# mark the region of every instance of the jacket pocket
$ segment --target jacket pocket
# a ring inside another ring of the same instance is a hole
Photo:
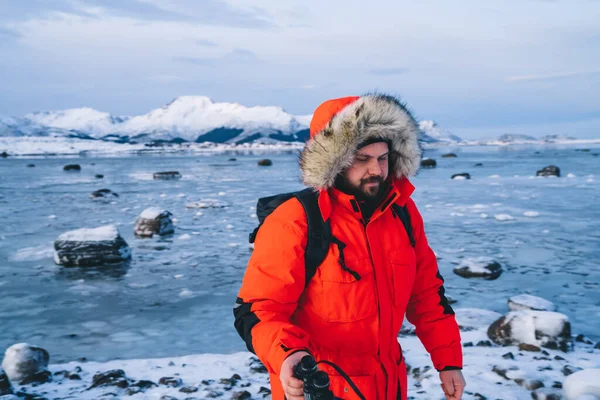
[[[369,258],[345,259],[346,267],[357,274],[352,274],[342,268],[337,260],[329,259],[319,269],[319,276],[321,281],[323,294],[323,304],[324,308],[321,312],[329,322],[351,322],[361,320],[377,314],[377,300],[375,292],[375,285],[373,272]]]
[[[347,400],[360,400],[360,397],[358,396],[344,377],[337,375],[330,375],[330,389],[335,397]],[[377,390],[375,376],[350,376],[350,378],[354,384],[359,390],[366,400],[380,400],[377,395]]]
[[[393,285],[394,305],[398,311],[402,311],[406,309],[413,287],[416,274],[416,257],[414,249],[411,247],[407,247],[402,249],[391,251],[389,254],[389,259],[392,271]]]

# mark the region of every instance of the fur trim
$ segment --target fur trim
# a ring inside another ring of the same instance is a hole
[[[319,190],[324,190],[333,186],[336,176],[352,164],[358,145],[367,139],[376,137],[391,141],[392,145],[390,150],[397,154],[390,159],[395,161],[390,171],[394,178],[408,177],[414,175],[420,166],[421,150],[418,140],[419,134],[419,128],[415,119],[400,100],[392,96],[377,94],[370,94],[361,97],[341,110],[322,130],[318,132],[309,140],[300,154],[299,162],[304,184]]]

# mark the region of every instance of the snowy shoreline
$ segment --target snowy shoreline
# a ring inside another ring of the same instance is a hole
[[[48,368],[52,375],[52,382],[34,386],[13,384],[14,393],[24,392],[58,400],[69,399],[96,399],[119,398],[168,400],[213,398],[236,399],[261,399],[268,396],[269,381],[266,371],[253,355],[246,351],[232,354],[202,354],[152,359],[115,360],[104,362],[75,361],[63,364],[50,364]],[[469,327],[461,324],[464,349],[464,373],[468,384],[463,399],[549,399],[578,399],[578,395],[561,388],[570,375],[582,369],[594,375],[600,366],[600,349],[595,349],[593,345],[575,341],[573,351],[566,353],[557,350],[525,351],[516,346],[496,346],[488,344],[486,332],[487,327],[470,320]],[[416,336],[407,334],[400,336],[399,340],[403,347],[409,370],[409,397],[418,400],[441,398],[438,374],[431,366],[429,358]],[[109,372],[117,377],[106,384],[91,388],[98,380],[94,375]],[[595,381],[572,379],[576,381],[578,388],[594,385]],[[19,397],[8,395],[1,400],[17,400]],[[486,310],[465,309],[475,314]]]
[[[58,137],[0,137],[0,153],[6,152],[6,156],[19,157],[109,155],[113,156],[134,155],[192,154],[230,152],[250,152],[295,151],[302,149],[305,143],[297,142],[248,143],[237,145],[206,142],[200,143],[187,142],[180,144],[175,144],[148,146],[142,143],[136,144]],[[600,145],[600,139],[579,139],[577,140],[559,140],[551,142],[539,141],[517,141],[513,142],[487,141],[475,141],[423,143],[425,149],[456,147],[487,146],[504,146],[585,145]]]

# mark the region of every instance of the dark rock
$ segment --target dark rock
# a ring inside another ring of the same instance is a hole
[[[180,389],[179,391],[183,393],[194,393],[198,391],[199,390],[197,387],[191,386],[185,386],[181,388]]]
[[[600,342],[598,342],[594,347],[594,349],[600,349]]]
[[[164,396],[161,396],[159,400],[179,400],[175,397],[167,395],[162,395]]]
[[[562,368],[561,372],[566,376],[568,376],[574,373],[582,370],[582,368],[576,367],[574,367],[570,365],[566,365]]]
[[[543,382],[539,380],[535,380],[521,379],[519,378],[514,380],[518,385],[528,390],[532,391],[538,389],[543,388],[544,386]]]
[[[564,361],[566,360],[562,357],[557,355],[554,357],[555,360],[560,361]]]
[[[0,396],[11,394],[14,394],[13,389],[10,381],[4,370],[0,369]]]
[[[446,153],[448,154],[444,154],[440,157],[445,158],[456,158],[457,156],[456,154],[452,153]]]
[[[593,345],[594,343],[593,341],[586,337],[582,334],[580,334],[576,337],[575,341],[577,342],[584,343],[589,345]]]
[[[31,384],[34,386],[41,384],[47,383],[52,381],[52,375],[50,371],[44,370],[45,371],[40,371],[30,375],[26,377],[20,381],[20,385],[27,385]]]
[[[144,391],[151,388],[157,387],[159,386],[155,383],[151,381],[147,380],[140,380],[131,384],[131,387],[135,387],[140,389],[143,391]]]
[[[262,159],[258,161],[258,165],[261,166],[270,166],[272,165],[272,161],[269,159]]]
[[[552,371],[553,369],[554,368],[550,365],[545,365],[547,366],[541,366],[536,369],[541,372],[544,371]],[[547,361],[551,361],[549,358]]]
[[[467,342],[463,344],[463,347],[472,347],[474,346],[472,342]]]
[[[204,396],[207,398],[217,398],[223,396],[223,392],[215,391],[211,391]]]
[[[554,388],[561,389],[563,388],[563,384],[561,382],[557,381],[555,381],[552,386]]]
[[[109,189],[100,189],[95,191],[90,194],[90,198],[94,199],[103,198],[103,199],[110,198],[119,197],[118,193],[113,192]]]
[[[29,168],[31,168],[35,167],[35,164],[27,164],[28,169]]]
[[[92,384],[87,390],[99,387],[106,387],[115,386],[121,388],[126,388],[129,386],[129,382],[126,376],[124,371],[120,369],[116,369],[100,373],[95,374],[92,380]]]
[[[495,280],[502,274],[503,270],[500,264],[496,261],[492,261],[482,267],[487,271],[480,271],[480,269],[473,270],[469,265],[461,266],[454,268],[453,272],[458,275],[464,278],[483,278],[486,280]]]
[[[505,359],[509,359],[513,360],[515,359],[514,355],[510,352],[505,354],[502,357]]]
[[[469,173],[456,173],[458,174],[453,174],[451,178],[452,179],[460,178],[461,177],[467,179],[467,180],[472,178],[471,177]]]
[[[129,387],[125,389],[125,393],[127,396],[131,396],[135,395],[139,393],[143,393],[144,392],[141,388],[137,387]]]
[[[103,179],[104,177],[104,175],[102,174],[96,174],[95,177],[97,179]]]
[[[81,170],[81,166],[78,164],[67,164],[69,165],[65,165],[63,168],[64,171],[79,171]]]
[[[5,151],[4,150],[1,154],[0,152],[0,157],[5,158],[6,158],[10,155]]]
[[[69,267],[74,266],[93,266],[122,263],[131,258],[131,251],[128,245],[119,233],[116,227],[110,228],[111,232],[106,232],[110,229],[106,227],[99,228],[73,231],[61,235],[54,243],[55,254],[54,259],[57,264]],[[97,234],[106,240],[101,240],[97,237],[93,240],[85,240],[86,235],[94,236]]]
[[[493,365],[492,371],[494,372],[500,376],[508,380],[510,380],[510,379],[507,375],[508,370],[495,365],[494,367]]]
[[[49,354],[45,349],[25,343],[19,343],[9,347],[6,351],[4,359],[2,363],[2,368],[9,379],[14,382],[26,381],[30,383],[34,383],[39,380],[47,382],[46,374],[40,375],[37,374],[47,371],[49,360]],[[48,371],[48,374],[51,378],[51,374]],[[31,377],[31,381],[27,380]]]
[[[421,167],[424,168],[434,168],[438,165],[437,164],[436,160],[429,158],[425,158],[421,160]]]
[[[478,163],[474,164],[474,167],[482,167],[483,165],[483,163]]]
[[[25,391],[20,391],[15,394],[21,399],[18,400],[48,400],[47,398],[37,394],[33,393],[29,393]]]
[[[182,385],[182,381],[180,378],[172,377],[161,377],[158,384],[163,385],[170,387],[178,387]]]
[[[576,151],[583,152],[588,152],[592,151],[588,148],[583,148],[585,149],[576,149]]]
[[[166,210],[154,207],[150,207],[142,212],[135,222],[134,231],[135,236],[140,237],[152,237],[156,234],[162,236],[174,233],[174,229],[171,217],[173,214]]]
[[[228,161],[230,162],[234,162],[238,160],[235,158],[229,158]]]
[[[487,400],[487,397],[484,396],[479,393],[476,393],[473,395],[475,399],[482,400]]]
[[[244,392],[234,392],[232,395],[231,399],[234,400],[248,400],[252,398],[252,394],[246,391],[242,391]]]
[[[181,174],[177,171],[166,171],[164,172],[157,172],[153,174],[153,179],[156,180],[177,180],[182,178]]]
[[[268,372],[266,368],[258,358],[254,357],[251,358],[250,367],[250,371],[254,373],[266,373]]]
[[[519,345],[519,350],[523,351],[534,352],[541,352],[541,348],[537,346],[530,344],[522,343],[520,344]]]
[[[258,394],[262,394],[264,398],[271,394],[271,390],[269,388],[263,387],[261,386],[258,392]]]
[[[560,171],[559,167],[552,165],[545,167],[541,170],[537,170],[536,176],[553,176],[560,177]]]
[[[491,347],[494,345],[488,340],[481,340],[483,341],[479,341],[476,345],[476,347]]]
[[[81,376],[79,374],[75,373],[68,373],[64,376],[67,378],[71,380],[82,380]]]

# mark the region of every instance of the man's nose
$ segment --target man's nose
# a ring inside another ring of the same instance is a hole
[[[369,175],[376,176],[382,176],[382,172],[383,172],[380,165],[379,166],[379,162],[375,159],[370,162],[368,166],[368,171]]]

